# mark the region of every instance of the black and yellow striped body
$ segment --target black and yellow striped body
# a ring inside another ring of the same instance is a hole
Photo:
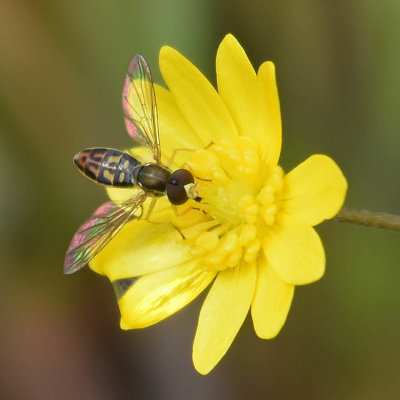
[[[153,163],[142,164],[136,159],[130,155],[115,149],[101,148],[90,148],[82,151],[74,157],[74,162],[83,174],[90,179],[100,184],[117,187],[131,187],[136,185],[140,186],[147,195],[157,197],[166,195],[171,203],[175,205],[180,205],[185,203],[189,198],[188,192],[194,184],[194,178],[190,171],[183,169],[179,169],[173,172],[166,167]],[[190,197],[197,201],[202,199],[196,195]]]
[[[96,182],[105,185],[119,187],[131,187],[137,184],[137,173],[141,165],[138,160],[128,154],[115,149],[101,148],[90,148],[82,151],[75,156],[74,161],[78,167],[87,177]]]

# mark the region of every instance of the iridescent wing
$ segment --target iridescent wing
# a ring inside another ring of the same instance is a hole
[[[117,206],[114,202],[108,202],[99,207],[89,219],[78,229],[73,238],[67,251],[64,262],[64,273],[69,274],[74,273],[88,264],[105,246],[119,231],[130,219],[134,218],[137,211],[146,199],[147,194],[139,191],[138,195]],[[140,219],[141,216],[135,217]]]
[[[143,56],[136,54],[129,63],[127,75],[124,84],[122,96],[122,105],[124,113],[125,125],[129,134],[138,145],[151,148],[153,152],[155,161],[160,165],[161,156],[158,123],[156,99],[150,69],[146,61]]]

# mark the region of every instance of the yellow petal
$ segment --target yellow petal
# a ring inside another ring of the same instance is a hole
[[[282,206],[287,212],[297,216],[312,225],[316,225],[326,219],[333,218],[341,208],[344,202],[347,190],[347,182],[339,167],[330,157],[318,154],[310,157],[287,174],[284,179],[284,185],[285,189]]]
[[[279,98],[278,93],[275,74],[275,67],[273,63],[269,61],[266,61],[260,67],[258,73],[258,83],[260,88],[261,98],[261,112],[263,116],[265,133],[262,139],[265,150],[264,154],[265,158],[264,161],[267,166],[271,167],[275,166],[278,162],[280,155],[282,140],[282,132],[280,108]]]
[[[193,359],[194,365],[197,371],[202,374],[207,374],[217,364],[227,351],[241,326],[246,318],[254,292],[256,279],[256,268],[255,264],[242,264],[241,266],[220,272],[207,297],[201,310],[197,329],[193,347]]]
[[[319,279],[323,276],[325,269],[325,255],[322,243],[318,235],[315,230],[302,220],[289,214],[280,213],[276,222],[267,233],[263,241],[263,250],[268,260],[275,271],[285,282],[296,285],[308,284]]]
[[[273,67],[273,63],[267,63],[261,67],[258,78],[244,50],[235,38],[231,35],[227,35],[219,47],[217,55],[217,69],[218,89],[221,97],[227,106],[238,128],[240,135],[249,136],[255,139],[259,147],[262,160],[267,163],[267,167],[276,165],[279,158],[281,142],[281,133],[279,103]]]
[[[294,286],[286,283],[277,275],[263,256],[258,266],[258,272],[256,289],[254,298],[252,302],[251,312],[255,331],[260,338],[266,339],[270,339],[274,337],[278,334],[285,322],[292,300],[294,292]]]
[[[213,141],[234,137],[238,135],[235,125],[229,113],[217,92],[205,77],[201,73],[197,68],[178,52],[170,47],[164,46],[160,52],[160,69],[165,81],[174,97],[179,108],[192,127],[201,138],[204,146],[206,146]]]
[[[125,201],[130,198],[135,197],[140,193],[143,193],[143,190],[138,186],[137,186],[130,188],[121,188],[109,186],[107,186],[106,189],[108,195],[111,200],[117,204],[119,204]]]
[[[155,89],[157,101],[159,120],[160,139],[162,154],[162,161],[167,164],[174,149],[199,149],[205,146],[202,139],[199,137],[191,127],[179,109],[171,93],[167,90],[155,84]],[[180,165],[188,159],[188,151],[181,151],[177,153],[174,163],[174,165]]]
[[[140,278],[132,285],[119,301],[119,305],[121,313],[122,325],[124,329],[129,329],[143,328],[156,323],[164,319],[173,314],[185,306],[200,294],[209,284],[215,276],[215,273],[201,270],[197,265],[197,261],[190,261],[190,262],[165,270],[147,275]]]
[[[95,272],[105,275],[112,281],[125,278],[139,276],[179,265],[192,259],[190,252],[190,247],[175,238],[179,233],[170,225],[163,225],[151,223],[144,220],[128,222],[121,230],[99,254],[91,261],[90,266]]]
[[[256,140],[260,133],[260,119],[257,86],[257,79],[256,74],[244,50],[235,38],[230,34],[223,39],[220,45],[217,53],[216,64],[218,87],[218,92],[229,110],[231,115],[235,122],[240,135],[247,136],[251,136],[256,135]]]
[[[128,330],[130,329],[128,325],[126,325],[124,321],[123,321],[121,317],[120,322],[120,328],[123,330]]]

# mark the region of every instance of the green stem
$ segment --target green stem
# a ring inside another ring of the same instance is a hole
[[[343,222],[358,224],[370,227],[375,227],[393,230],[400,231],[400,216],[381,212],[373,212],[366,210],[359,210],[343,207],[341,211],[338,213],[334,219],[338,221]]]

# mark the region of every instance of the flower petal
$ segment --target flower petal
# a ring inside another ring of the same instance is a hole
[[[130,198],[135,197],[140,193],[138,192],[143,192],[143,190],[138,186],[137,186],[130,188],[121,188],[110,186],[106,186],[106,190],[107,194],[112,201],[118,204],[123,202]]]
[[[142,277],[135,282],[128,290],[119,301],[119,305],[122,319],[121,325],[126,329],[144,328],[160,321],[173,314],[185,306],[200,294],[209,284],[215,276],[215,273],[201,270],[197,265],[196,261],[189,262],[163,271],[153,273]]]
[[[256,289],[254,298],[252,302],[251,310],[254,327],[257,335],[261,338],[266,339],[270,339],[274,337],[278,334],[285,322],[292,300],[294,292],[294,286],[286,283],[278,276],[265,258],[263,257],[258,266],[258,272]]]
[[[275,271],[285,282],[296,285],[308,284],[319,279],[323,276],[325,269],[325,255],[322,243],[316,231],[301,219],[281,212],[278,216],[276,223],[267,233],[263,241],[263,250],[268,260]]]
[[[248,312],[255,288],[257,268],[255,264],[243,264],[237,267],[225,270],[219,273],[205,301],[200,313],[199,320],[193,347],[193,359],[194,365],[197,371],[202,374],[207,374],[217,364],[227,351],[245,319]]]
[[[282,205],[287,212],[297,216],[312,225],[318,224],[325,219],[333,218],[341,208],[344,202],[347,189],[347,182],[339,167],[330,157],[318,154],[310,157],[300,164],[285,176],[284,181],[285,190]]]
[[[163,225],[151,223],[144,220],[128,222],[121,230],[99,254],[91,261],[90,266],[95,272],[108,276],[111,281],[143,275],[182,264],[192,259],[190,252],[190,247],[175,238],[179,233],[170,225]]]
[[[217,92],[199,70],[177,51],[167,46],[161,48],[159,61],[160,63],[160,69],[165,81],[174,97],[177,104],[183,114],[193,128],[201,138],[204,146],[208,145],[210,142],[238,135],[235,125],[229,113]]]
[[[280,148],[280,123],[279,104],[274,76],[270,68],[262,68],[258,78],[244,50],[236,39],[230,34],[224,38],[219,47],[217,55],[217,69],[218,89],[221,97],[227,106],[238,128],[240,135],[249,136],[255,139],[259,147],[262,160],[267,163],[267,167],[276,165],[279,158]],[[278,111],[278,119],[276,120],[276,111]]]
[[[262,139],[265,148],[264,157],[264,161],[266,165],[272,167],[277,164],[280,156],[282,141],[282,127],[281,120],[280,105],[275,74],[275,67],[273,63],[268,61],[261,65],[258,71],[258,83],[260,88],[261,98],[261,113],[263,116],[265,133]]]
[[[234,36],[230,34],[224,38],[219,47],[217,53],[216,64],[218,87],[218,92],[229,110],[231,115],[235,122],[240,135],[247,136],[251,136],[256,135],[256,139],[260,133],[259,121],[261,120],[259,110],[257,86],[257,76],[244,50]]]
[[[196,149],[204,147],[203,141],[190,126],[178,107],[172,94],[167,90],[155,84],[155,89],[159,114],[159,123],[160,139],[162,154],[162,161],[167,164],[173,151],[176,149]],[[188,152],[180,151],[176,156],[174,164],[181,165],[188,157]]]

